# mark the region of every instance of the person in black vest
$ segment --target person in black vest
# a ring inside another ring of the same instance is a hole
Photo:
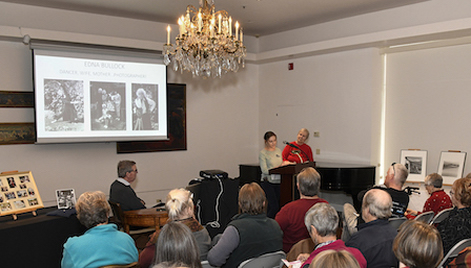
[[[283,234],[277,222],[266,216],[266,207],[267,203],[265,194],[262,188],[256,183],[245,184],[240,190],[238,199],[239,207],[239,213],[234,217],[225,230],[216,245],[208,252],[208,261],[213,266],[228,268],[236,268],[244,261],[268,253],[282,250],[282,238]]]
[[[141,209],[145,209],[145,202],[137,196],[135,192],[131,187],[130,183],[134,182],[136,180],[138,171],[137,169],[136,162],[128,160],[124,160],[119,162],[117,167],[118,171],[118,178],[111,184],[110,191],[110,201],[120,204],[123,211],[136,210]]]

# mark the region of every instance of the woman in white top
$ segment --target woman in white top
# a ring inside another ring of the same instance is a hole
[[[274,174],[270,175],[269,172],[270,169],[278,167],[282,165],[282,159],[281,150],[277,146],[277,137],[275,133],[271,131],[267,131],[264,136],[265,144],[265,148],[260,151],[259,156],[259,161],[262,173],[261,178],[261,185],[264,190],[267,197],[268,204],[267,213],[267,217],[274,218],[276,214],[279,210],[280,194],[280,188],[281,176],[278,174]]]

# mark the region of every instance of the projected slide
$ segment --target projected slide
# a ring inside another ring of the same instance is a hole
[[[54,51],[34,50],[35,106],[37,139],[37,143],[90,142],[125,141],[140,140],[159,140],[167,138],[166,105],[166,67],[162,64],[138,58],[114,60],[103,59],[101,55],[84,55]]]

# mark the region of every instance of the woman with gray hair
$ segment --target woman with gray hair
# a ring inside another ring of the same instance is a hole
[[[441,175],[436,173],[432,173],[426,177],[424,181],[426,190],[430,196],[426,201],[423,208],[423,212],[419,212],[411,209],[407,209],[406,216],[410,219],[416,216],[426,212],[432,211],[436,214],[445,209],[452,208],[453,206],[450,196],[442,189],[443,183],[443,179]]]
[[[77,216],[80,222],[88,229],[82,236],[69,238],[64,245],[63,256],[61,264],[61,268],[68,268],[99,267],[107,265],[123,265],[132,263],[138,261],[138,253],[133,239],[128,234],[118,231],[116,224],[108,224],[108,218],[111,212],[111,209],[104,193],[99,190],[94,192],[85,192],[79,198],[76,204]]]
[[[175,189],[169,192],[167,196],[166,207],[170,222],[180,222],[188,227],[196,240],[199,251],[199,254],[201,261],[206,260],[208,252],[211,246],[211,239],[207,230],[195,219],[194,212],[194,205],[192,199],[192,193],[185,189],[181,188],[179,189]],[[154,258],[156,247],[156,243],[159,236],[159,231],[157,231],[151,235],[148,243],[139,256],[139,263],[141,268],[145,268],[150,267]]]

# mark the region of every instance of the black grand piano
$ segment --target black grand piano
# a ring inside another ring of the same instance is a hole
[[[315,168],[321,174],[321,190],[326,191],[342,191],[349,195],[351,195],[356,209],[359,210],[360,203],[358,201],[357,196],[360,191],[365,190],[371,187],[375,184],[375,166],[367,165],[350,164],[334,163],[316,162]],[[239,166],[240,176],[240,185],[250,182],[260,182],[261,172],[260,168],[258,164],[242,164]],[[291,198],[294,199],[299,198],[299,193]]]

